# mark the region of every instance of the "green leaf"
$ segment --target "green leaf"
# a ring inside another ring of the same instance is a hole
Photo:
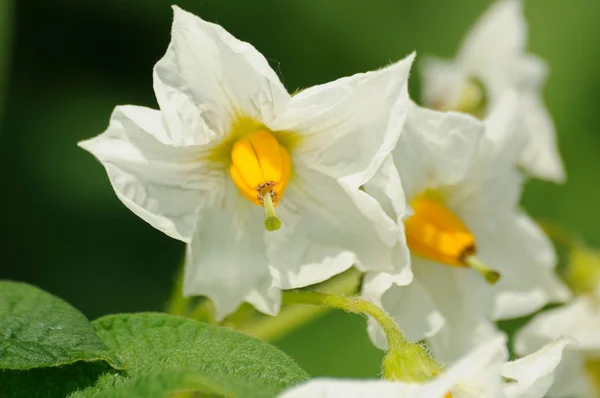
[[[130,383],[100,392],[90,390],[81,396],[92,396],[96,398],[138,398],[167,397],[188,398],[202,396],[264,398],[276,397],[280,389],[272,386],[267,386],[258,384],[233,376],[218,376],[214,375],[207,377],[198,373],[181,371],[167,371],[167,372],[147,374],[136,378]]]
[[[168,389],[177,384],[178,377],[183,377],[181,388],[197,386],[199,381],[204,386],[211,386],[205,382],[210,381],[229,393],[220,395],[253,397],[263,390],[269,396],[275,396],[276,392],[306,380],[309,376],[293,360],[271,345],[238,332],[222,327],[218,327],[181,317],[154,313],[107,315],[93,322],[96,331],[105,343],[123,356],[129,365],[127,386],[142,386],[147,382],[157,382],[159,378],[146,376],[150,372],[156,375],[159,370],[165,376],[160,378]],[[122,377],[111,374],[110,377],[122,383]],[[107,385],[112,384],[104,377],[101,384]]]
[[[112,315],[98,319],[92,323],[97,333],[107,346],[120,353],[128,365],[127,371],[115,371],[102,364],[80,363],[60,368],[22,372],[0,372],[0,397],[69,397],[73,398],[96,397],[112,398],[129,397],[152,398],[197,396],[215,396],[245,398],[265,398],[274,397],[282,390],[308,379],[308,375],[293,360],[273,346],[235,331],[172,315],[151,313]]]
[[[0,369],[24,370],[33,368],[58,366],[80,361],[105,361],[115,368],[120,369],[124,367],[123,360],[106,346],[96,334],[89,321],[80,312],[64,301],[42,290],[24,283],[0,281]]]

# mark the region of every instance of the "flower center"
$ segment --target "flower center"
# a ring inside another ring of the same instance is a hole
[[[263,128],[237,140],[231,148],[231,163],[229,170],[232,179],[242,195],[255,204],[265,208],[266,217],[265,226],[270,231],[279,229],[280,223],[274,209],[283,195],[290,179],[291,167],[291,161],[287,149],[279,143],[271,131]]]
[[[465,82],[459,94],[453,100],[447,101],[440,101],[430,105],[432,108],[442,111],[456,111],[470,114],[475,117],[482,119],[485,115],[488,102],[487,92],[481,80],[475,78],[471,78]]]
[[[414,213],[405,222],[407,243],[413,254],[448,266],[472,268],[482,274],[487,281],[492,284],[498,281],[500,275],[483,264],[476,256],[476,245],[474,236],[461,220],[436,198],[428,194],[417,196],[411,203]]]
[[[569,255],[568,264],[563,274],[567,283],[576,295],[591,294],[597,294],[600,290],[600,251],[594,248],[588,247],[580,243],[573,243]]]
[[[473,78],[466,83],[460,96],[452,108],[456,111],[461,112],[468,113],[478,118],[484,118],[487,105],[487,93],[483,84],[479,79]]]

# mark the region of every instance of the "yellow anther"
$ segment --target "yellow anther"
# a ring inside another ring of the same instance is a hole
[[[286,148],[280,144],[270,131],[262,129],[240,139],[233,144],[231,151],[231,159],[230,174],[241,194],[254,204],[265,207],[265,226],[268,231],[278,230],[281,224],[275,212],[275,207],[283,195],[290,178],[291,163],[289,154]]]
[[[478,118],[484,118],[487,105],[487,93],[483,84],[479,79],[470,79],[465,85],[461,96],[451,108],[456,111],[468,113]]]
[[[263,206],[264,202],[264,195],[269,192],[272,198],[273,204],[276,206],[281,198],[289,181],[291,164],[289,154],[285,147],[281,146],[272,133],[266,130],[260,130],[235,142],[231,151],[231,160],[230,173],[233,180],[239,190],[245,197],[256,205]]]
[[[421,195],[410,203],[415,213],[405,221],[407,243],[413,254],[443,264],[456,267],[469,267],[482,274],[488,283],[494,284],[499,279],[500,275],[483,264],[476,256],[476,244],[474,236],[461,220],[438,200],[430,195]]]

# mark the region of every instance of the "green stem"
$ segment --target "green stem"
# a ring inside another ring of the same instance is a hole
[[[190,318],[209,323],[216,324],[216,316],[214,304],[210,299],[204,298],[202,302],[197,305],[192,312],[187,315]]]
[[[382,364],[383,377],[390,380],[401,380],[407,382],[421,382],[426,381],[440,372],[441,368],[429,355],[423,346],[408,341],[392,318],[383,310],[369,301],[357,296],[347,297],[308,291],[286,291],[282,293],[283,304],[304,304],[329,307],[343,310],[349,312],[370,316],[381,326],[386,336],[388,344],[388,350]]]
[[[188,311],[190,299],[183,296],[184,265],[182,264],[179,269],[175,283],[170,297],[167,302],[166,308],[166,312],[170,314],[179,315],[185,315]]]
[[[341,296],[308,291],[284,291],[282,294],[282,302],[286,304],[304,304],[328,307],[339,309],[348,312],[371,316],[381,325],[386,335],[388,342],[389,350],[394,350],[401,349],[410,344],[404,337],[401,331],[391,317],[380,308],[368,301],[358,296]]]
[[[248,334],[265,341],[272,341],[280,338],[316,319],[323,316],[332,310],[332,308],[319,306],[284,306],[276,317],[264,317],[259,320],[243,326],[241,330]],[[355,294],[360,284],[360,279],[362,275],[358,270],[353,268],[343,273],[320,285],[319,289],[326,293],[335,294]]]

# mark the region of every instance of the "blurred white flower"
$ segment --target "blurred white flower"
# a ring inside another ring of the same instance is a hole
[[[426,105],[435,109],[464,111],[481,116],[488,115],[495,107],[506,89],[515,89],[520,97],[521,133],[528,137],[528,143],[521,155],[521,164],[526,171],[535,177],[560,182],[565,181],[565,173],[557,147],[556,134],[552,120],[542,100],[541,93],[548,73],[546,63],[536,56],[526,53],[527,25],[523,15],[521,0],[497,0],[480,19],[466,36],[455,60],[447,61],[436,58],[426,59],[422,66],[423,99]]]
[[[571,282],[576,282],[575,291],[582,294],[577,296],[569,303],[564,306],[539,313],[525,326],[518,332],[515,338],[515,351],[523,355],[534,351],[548,342],[560,336],[570,336],[579,342],[576,346],[569,347],[565,353],[565,357],[557,369],[555,381],[548,393],[548,397],[553,398],[586,397],[597,397],[600,389],[600,253],[595,250],[583,247],[576,247],[571,253],[569,268],[570,276],[575,272],[581,279],[577,281],[570,277]],[[582,291],[576,287],[586,287]]]
[[[518,105],[516,93],[508,92],[484,123],[466,114],[428,110],[411,104],[404,130],[392,155],[400,176],[407,200],[414,212],[403,221],[411,257],[413,280],[408,286],[394,273],[368,273],[363,286],[363,296],[386,309],[410,339],[417,341],[426,337],[435,357],[445,361],[455,360],[497,332],[493,321],[518,317],[536,311],[551,301],[563,301],[569,298],[569,291],[555,275],[556,256],[551,243],[536,224],[518,208],[523,179],[516,166],[523,143],[515,133]],[[369,331],[375,345],[385,349],[386,343],[378,325],[370,320]],[[366,185],[366,190],[379,198],[381,189],[376,178]],[[391,213],[391,206],[382,201],[386,210]]]
[[[573,340],[566,338],[560,339],[548,345],[531,355],[515,361],[507,362],[508,356],[504,337],[496,337],[475,349],[452,365],[439,376],[423,384],[417,384],[379,380],[314,379],[283,392],[279,398],[339,398],[460,398],[542,398],[552,383],[554,370],[561,360],[563,350],[566,345],[573,344]]]
[[[398,223],[388,217],[375,199],[359,189],[380,167],[394,146],[403,127],[408,103],[407,78],[414,55],[380,70],[356,75],[307,89],[291,97],[264,57],[251,45],[236,39],[221,27],[175,7],[172,37],[167,52],[154,68],[154,88],[160,111],[134,106],[119,106],[114,111],[108,129],[96,138],[79,143],[104,165],[117,196],[134,213],[169,236],[189,243],[185,267],[184,295],[207,295],[214,301],[219,319],[235,310],[241,302],[248,301],[261,311],[272,314],[278,312],[280,297],[278,288],[295,288],[323,281],[355,265],[361,270],[392,269],[392,259],[407,253],[399,242]],[[391,188],[395,207],[404,208],[404,198]]]

